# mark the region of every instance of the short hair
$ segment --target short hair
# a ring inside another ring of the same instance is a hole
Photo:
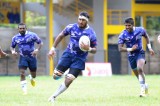
[[[134,25],[134,21],[133,18],[129,17],[130,18],[126,18],[124,23],[128,23],[132,25]]]
[[[18,25],[18,29],[20,25],[25,25],[26,28],[26,24],[24,23],[19,23]]]
[[[83,16],[89,19],[90,18],[88,13],[86,11],[82,11],[79,15],[79,16]]]

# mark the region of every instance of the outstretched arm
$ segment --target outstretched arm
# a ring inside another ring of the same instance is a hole
[[[65,36],[63,33],[63,30],[56,38],[54,42],[53,46],[50,50],[48,54],[48,58],[50,59],[52,57],[56,55],[56,51],[55,50],[57,46]]]

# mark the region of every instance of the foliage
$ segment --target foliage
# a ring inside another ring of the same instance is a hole
[[[41,16],[37,13],[32,12],[28,11],[26,13],[26,24],[29,26],[45,26],[46,24],[46,17],[45,16]]]

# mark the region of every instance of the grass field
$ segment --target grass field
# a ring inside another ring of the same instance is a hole
[[[160,75],[148,75],[146,76],[147,82],[149,85],[149,96],[144,98],[142,98],[138,97],[140,89],[139,84],[135,76],[130,76],[118,75],[120,76],[104,77],[78,77],[73,83],[67,91],[62,94],[57,98],[55,103],[54,103],[54,106],[160,106]],[[52,106],[53,104],[52,104],[47,101],[48,99],[51,95],[59,86],[59,84],[65,79],[61,79],[57,81],[53,80],[51,76],[38,76],[36,80],[37,81],[37,85],[33,88],[30,84],[29,79],[27,79],[28,81],[28,94],[26,95],[22,95],[22,91],[21,91],[19,78],[17,75],[16,77],[10,76],[0,76],[0,106]]]

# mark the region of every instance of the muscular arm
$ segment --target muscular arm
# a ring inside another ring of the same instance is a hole
[[[37,50],[40,50],[43,44],[43,42],[39,43],[41,44],[36,44],[38,45]]]
[[[94,47],[90,49],[92,50],[88,51],[93,54],[95,54],[97,50],[97,49],[98,48]]]
[[[150,40],[148,34],[145,34],[147,35],[143,37],[146,39],[147,44],[150,44]]]
[[[138,45],[133,45],[132,48],[128,48],[124,47],[124,44],[118,44],[118,48],[120,52],[129,52],[133,51],[137,49]]]
[[[65,36],[62,31],[56,38],[54,42],[53,47],[56,48],[57,46]]]
[[[120,52],[127,52],[127,48],[124,47],[124,44],[118,44],[118,48]]]

